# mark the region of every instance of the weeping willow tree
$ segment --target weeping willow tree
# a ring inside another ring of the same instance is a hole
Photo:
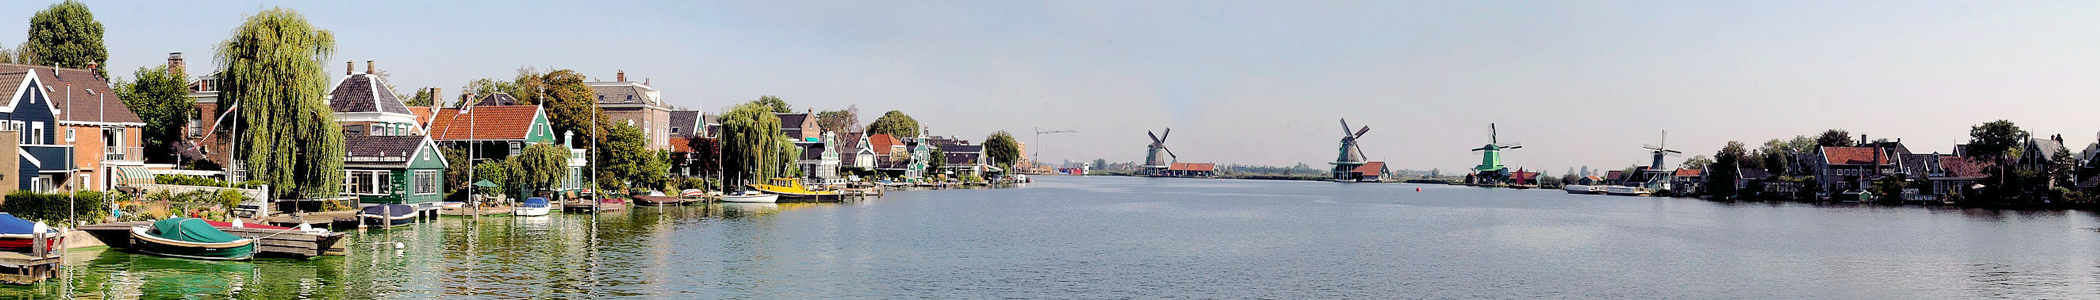
[[[528,192],[551,189],[560,184],[566,177],[568,170],[569,151],[555,145],[543,143],[535,143],[525,147],[522,152],[510,159],[515,165],[514,182]]]
[[[719,134],[721,149],[724,185],[732,187],[738,187],[752,183],[758,183],[784,170],[783,161],[791,162],[782,152],[784,142],[786,148],[794,148],[781,133],[781,122],[769,106],[753,102],[735,106],[721,117],[722,130]]]
[[[234,30],[232,36],[216,46],[221,105],[237,106],[239,120],[233,129],[238,158],[244,161],[251,178],[264,181],[273,187],[274,197],[334,197],[341,191],[344,152],[342,132],[324,98],[328,82],[321,63],[336,50],[332,32],[315,28],[300,14],[289,9],[273,8],[252,16]]]

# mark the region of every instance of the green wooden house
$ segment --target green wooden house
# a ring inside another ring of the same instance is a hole
[[[381,136],[360,135],[356,136],[345,136],[344,193],[364,204],[403,204],[415,206],[420,210],[436,210],[445,197],[444,172],[448,163],[432,140],[425,136]]]

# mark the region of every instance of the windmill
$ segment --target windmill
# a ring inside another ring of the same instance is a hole
[[[1510,175],[1509,169],[1502,163],[1499,151],[1522,148],[1521,143],[1499,143],[1499,134],[1495,124],[1491,123],[1491,142],[1482,147],[1471,150],[1483,157],[1481,164],[1473,169],[1477,177],[1487,181],[1499,182],[1507,179]]]
[[[1359,146],[1357,140],[1369,130],[1368,125],[1352,132],[1351,126],[1347,124],[1346,119],[1341,119],[1340,121],[1344,135],[1340,141],[1339,154],[1337,160],[1331,164],[1335,165],[1333,171],[1335,179],[1344,179],[1356,168],[1365,164],[1366,159]]]
[[[1171,133],[1171,128],[1166,128],[1163,133],[1155,135],[1150,131],[1147,132],[1153,142],[1147,146],[1148,150],[1148,154],[1143,167],[1151,174],[1158,174],[1171,166],[1178,158],[1171,150],[1167,148],[1164,142]]]
[[[1666,148],[1667,132],[1665,129],[1662,133],[1662,139],[1658,144],[1652,145],[1643,144],[1643,149],[1651,150],[1653,158],[1650,168],[1652,170],[1663,170],[1664,156],[1675,157],[1681,157],[1681,151]]]

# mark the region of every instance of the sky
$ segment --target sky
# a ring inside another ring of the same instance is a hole
[[[191,66],[211,64],[212,48],[247,16],[270,7],[291,7],[338,38],[331,66],[374,59],[399,87],[441,86],[450,97],[473,78],[511,78],[521,66],[574,69],[604,81],[623,69],[632,80],[651,80],[671,105],[715,112],[762,95],[777,95],[800,109],[859,108],[864,123],[891,109],[906,112],[938,134],[980,140],[994,131],[1010,131],[1045,161],[1142,161],[1148,132],[1174,128],[1166,144],[1185,162],[1323,166],[1335,158],[1342,120],[1371,129],[1360,142],[1366,155],[1400,169],[1460,171],[1480,162],[1469,150],[1489,142],[1489,123],[1497,124],[1501,140],[1525,145],[1503,155],[1510,165],[1557,174],[1574,167],[1620,168],[1648,161],[1643,145],[1662,143],[1691,155],[1710,155],[1731,140],[1750,144],[1837,128],[1875,138],[1902,139],[1915,153],[1950,152],[1972,125],[2005,118],[2039,135],[2062,134],[2075,150],[2100,138],[2100,25],[2100,1],[1252,1],[207,1],[203,3],[86,0],[105,28],[111,73],[124,78],[139,67],[163,64],[168,52],[184,52]],[[0,45],[12,47],[24,39],[28,18],[51,1],[0,2]],[[1079,131],[1037,136],[1036,129]]]

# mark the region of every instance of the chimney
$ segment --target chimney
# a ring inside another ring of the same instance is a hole
[[[625,76],[624,70],[619,70],[616,74],[616,82],[626,82],[627,80]]]
[[[354,61],[346,61],[346,68],[345,75],[351,75],[355,74],[354,71]]]
[[[375,67],[375,62],[372,60],[367,60],[367,70],[366,74],[376,74]]]
[[[170,73],[177,74],[186,74],[186,66],[181,52],[170,52],[167,63],[167,67]]]
[[[439,103],[442,98],[442,89],[437,87],[430,87],[430,99],[432,100],[430,105],[433,109],[433,113],[436,108],[440,106]]]

